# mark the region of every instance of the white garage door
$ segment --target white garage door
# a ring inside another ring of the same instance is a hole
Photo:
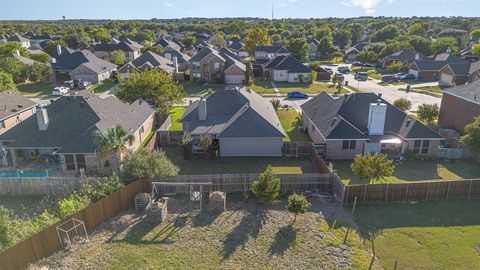
[[[243,84],[245,80],[245,76],[241,75],[226,75],[225,78],[225,83],[228,84]]]
[[[223,156],[282,156],[282,149],[283,143],[281,138],[230,138],[226,139],[219,139],[220,149],[220,155]]]
[[[440,79],[440,84],[445,85],[451,85],[453,82],[453,76],[448,74],[442,73]]]

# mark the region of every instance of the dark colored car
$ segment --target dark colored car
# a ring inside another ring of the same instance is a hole
[[[393,75],[384,75],[383,77],[382,75],[381,81],[384,82],[396,82],[399,80]]]
[[[357,72],[355,75],[355,79],[359,81],[366,81],[368,78],[368,73],[366,72]]]
[[[326,67],[325,66],[324,70],[332,74],[333,72],[332,68]]]
[[[414,80],[416,79],[415,75],[411,74],[406,74],[402,76],[401,75],[400,80],[404,81],[405,80]]]
[[[288,92],[287,95],[288,98],[297,99],[299,99],[304,98],[302,99],[308,98],[308,94],[302,92],[296,91],[291,91],[293,92]]]
[[[354,62],[353,61],[352,66],[356,67],[360,67],[364,65],[362,63],[357,61],[358,62]]]
[[[340,73],[337,73],[338,78],[342,81],[346,80],[345,79],[344,75]]]
[[[338,70],[339,73],[344,74],[348,74],[350,73],[350,69],[347,67],[339,67]]]

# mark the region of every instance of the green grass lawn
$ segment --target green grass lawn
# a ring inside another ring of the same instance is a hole
[[[270,81],[267,81],[260,78],[255,78],[254,83],[250,86],[248,86],[250,89],[262,95],[275,95],[274,89],[272,86]]]
[[[186,109],[186,107],[181,106],[177,106],[175,107],[174,107],[170,110],[171,124],[169,131],[182,131],[182,125],[180,121],[181,118],[183,114]]]
[[[113,80],[107,80],[103,82],[94,85],[89,89],[93,92],[98,94],[103,93],[110,90],[115,90],[118,86],[118,84]]]
[[[375,246],[378,260],[385,269],[392,269],[396,259],[398,262],[397,269],[480,269],[480,201],[475,199],[470,201],[456,201],[382,205],[360,206],[356,208],[354,217],[360,232],[366,237],[370,237],[375,233]]]
[[[310,159],[306,158],[272,157],[230,157],[216,158],[209,160],[204,158],[204,156],[195,156],[189,160],[184,159],[180,146],[166,146],[162,148],[170,160],[180,168],[179,174],[185,175],[208,174],[222,174],[245,173],[258,173],[262,172],[270,165],[272,165],[274,172],[278,174],[291,174],[314,173],[316,171]]]
[[[187,96],[204,96],[209,94],[209,92],[214,91],[225,88],[225,85],[205,85],[199,82],[184,81],[182,84]]]
[[[43,196],[29,195],[31,196],[4,196],[0,195],[0,206],[2,206],[12,211],[17,215],[20,217],[27,215],[30,211],[28,210],[30,210],[36,206],[38,206],[38,204],[43,198]]]
[[[45,82],[36,82],[34,83],[25,83],[17,84],[17,88],[21,94],[30,97],[48,96],[51,95],[54,87],[50,84]]]
[[[437,161],[419,161],[413,160],[411,161],[406,161],[402,164],[397,165],[394,175],[383,180],[376,180],[375,183],[382,182],[405,182],[418,181],[441,180],[452,180],[463,179],[480,178],[480,166],[468,160],[464,160],[453,163]],[[368,180],[359,178],[351,171],[350,166],[351,162],[334,162],[334,168],[342,181],[346,184],[364,184],[368,183]]]
[[[316,82],[312,83],[296,83],[280,82],[276,82],[277,87],[282,95],[286,95],[288,92],[295,91],[300,91],[312,95],[318,94],[322,92],[326,92],[330,94],[336,93],[337,89],[332,85],[324,83]],[[253,85],[249,87],[254,91],[262,95],[274,95],[275,93],[270,81],[260,80],[257,79]],[[344,88],[341,93],[347,93],[348,91]]]
[[[301,117],[299,113],[292,109],[288,110],[289,111],[283,110],[278,110],[278,115],[283,128],[286,134],[284,141],[291,142],[289,141],[298,142],[310,142],[311,140],[308,134],[299,132],[298,127],[301,123]]]

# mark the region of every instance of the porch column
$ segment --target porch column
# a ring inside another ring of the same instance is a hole
[[[14,149],[10,149],[10,153],[12,161],[13,168],[14,166],[15,168],[17,164],[15,151]]]

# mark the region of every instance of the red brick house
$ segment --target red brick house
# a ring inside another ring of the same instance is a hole
[[[463,135],[464,135],[465,126],[473,122],[475,117],[480,116],[480,81],[475,81],[475,82],[465,85],[458,86],[450,88],[444,90],[441,106],[439,120],[439,124],[444,128],[452,129]]]
[[[408,153],[428,157],[436,157],[440,143],[444,138],[420,122],[412,118],[374,93],[358,93],[337,97],[331,96],[325,93],[321,93],[301,106],[303,113],[303,124],[314,143],[325,149],[325,154],[328,159],[335,160],[350,160],[359,155],[374,153],[384,153],[393,158],[399,158]]]
[[[465,84],[468,80],[468,76],[470,68],[471,63],[467,62],[463,62],[465,63],[453,63],[447,64],[439,71],[440,77],[439,83],[443,85],[460,85]]]

